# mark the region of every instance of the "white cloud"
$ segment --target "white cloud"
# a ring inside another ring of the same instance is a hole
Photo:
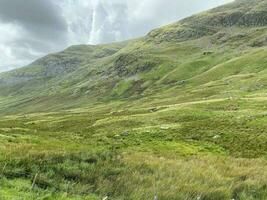
[[[166,0],[108,0],[110,1],[102,0],[79,0],[75,1],[71,0],[66,1],[60,0],[64,8],[63,12],[69,24],[76,25],[74,26],[79,28],[72,32],[73,38],[80,38],[80,43],[88,42],[92,44],[104,43],[108,42],[124,40],[129,38],[142,36],[152,29],[176,21],[192,14],[226,3],[233,1],[231,0]],[[66,9],[66,5],[68,5],[68,9]]]
[[[58,0],[45,0],[46,2],[42,0],[24,0],[22,5],[20,0],[13,0],[10,4],[10,0],[4,0],[0,2],[1,10],[6,11],[0,14],[0,52],[0,72],[28,64],[34,60],[51,52],[59,51],[73,44],[92,44],[105,43],[123,40],[144,35],[152,29],[178,20],[194,13],[199,12],[224,3],[230,2],[232,0],[140,0]],[[17,5],[16,2],[24,8],[19,11],[19,17],[14,10],[14,4]],[[32,11],[25,4],[30,6],[32,2],[39,12],[27,13]],[[36,15],[39,15],[34,20],[30,19]],[[40,10],[45,7],[48,10]],[[12,12],[5,10],[10,8]],[[49,21],[46,17],[49,16]]]

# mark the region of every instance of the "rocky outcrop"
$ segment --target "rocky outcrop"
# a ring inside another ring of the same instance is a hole
[[[109,73],[115,72],[118,76],[122,77],[123,76],[132,76],[142,72],[146,72],[151,70],[154,67],[158,66],[158,62],[155,60],[150,60],[146,57],[143,55],[137,53],[134,53],[130,54],[122,54],[116,57],[112,68],[110,68]]]

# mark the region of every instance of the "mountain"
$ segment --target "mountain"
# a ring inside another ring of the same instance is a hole
[[[0,74],[0,93],[1,99],[9,98],[12,104],[3,104],[7,110],[10,106],[17,110],[22,110],[34,104],[34,110],[50,110],[68,108],[84,105],[89,103],[114,99],[131,98],[139,98],[159,94],[168,96],[168,90],[176,91],[182,95],[187,92],[189,99],[199,96],[207,98],[218,96],[223,92],[233,92],[238,96],[253,93],[262,93],[265,88],[265,75],[264,71],[266,66],[265,58],[266,52],[265,48],[267,43],[266,33],[267,17],[267,3],[263,0],[248,1],[244,0],[238,0],[233,3],[213,9],[185,19],[179,22],[151,31],[146,37],[126,42],[95,46],[87,45],[73,46],[62,52],[49,55],[34,62],[27,67]],[[198,91],[199,95],[193,94],[189,95],[192,89]],[[60,101],[64,97],[64,106]],[[213,87],[219,87],[215,92]],[[204,88],[206,94],[200,91]]]
[[[169,25],[153,30],[144,37],[123,42],[101,45],[84,45],[72,46],[61,52],[49,55],[34,62],[28,66],[0,74],[0,199],[64,199],[75,200],[84,199],[93,200],[97,199],[132,200],[146,199],[177,200],[226,200],[230,199],[243,200],[252,200],[267,199],[267,142],[267,94],[267,0],[237,0],[232,3],[198,14]]]

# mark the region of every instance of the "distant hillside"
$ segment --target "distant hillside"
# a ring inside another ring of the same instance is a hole
[[[266,48],[267,42],[267,2],[263,0],[237,0],[237,1],[190,17],[173,24],[151,31],[147,36],[135,40],[105,45],[93,46],[89,45],[73,46],[62,52],[46,56],[23,68],[0,74],[0,108],[2,112],[44,110],[55,110],[83,106],[93,103],[103,101],[148,98],[159,95],[167,98],[175,94],[179,101],[190,99],[210,98],[227,95],[234,96],[263,95],[266,90],[267,72]]]

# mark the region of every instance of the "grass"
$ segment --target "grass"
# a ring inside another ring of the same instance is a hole
[[[266,133],[266,110],[261,107],[266,103],[260,100],[246,99],[232,100],[223,99],[216,101],[207,102],[203,101],[162,106],[141,108],[134,106],[129,107],[128,104],[114,104],[77,109],[60,112],[5,116],[0,119],[1,161],[1,189],[0,196],[4,199],[15,199],[21,196],[27,199],[100,199],[108,195],[111,199],[153,199],[155,189],[160,199],[213,199],[265,199],[267,194],[266,189]],[[31,187],[34,176],[38,173],[36,184],[32,191]]]
[[[0,74],[0,199],[60,199],[102,199],[107,196],[112,200],[122,200],[153,199],[156,193],[160,200],[263,200],[267,199],[267,108],[266,103],[267,97],[266,22],[264,12],[266,5],[263,0],[256,0],[252,5],[250,1],[241,0],[186,19],[179,22],[153,31],[143,38],[125,42],[96,46],[84,45],[74,46],[55,54],[46,56],[27,67]]]

